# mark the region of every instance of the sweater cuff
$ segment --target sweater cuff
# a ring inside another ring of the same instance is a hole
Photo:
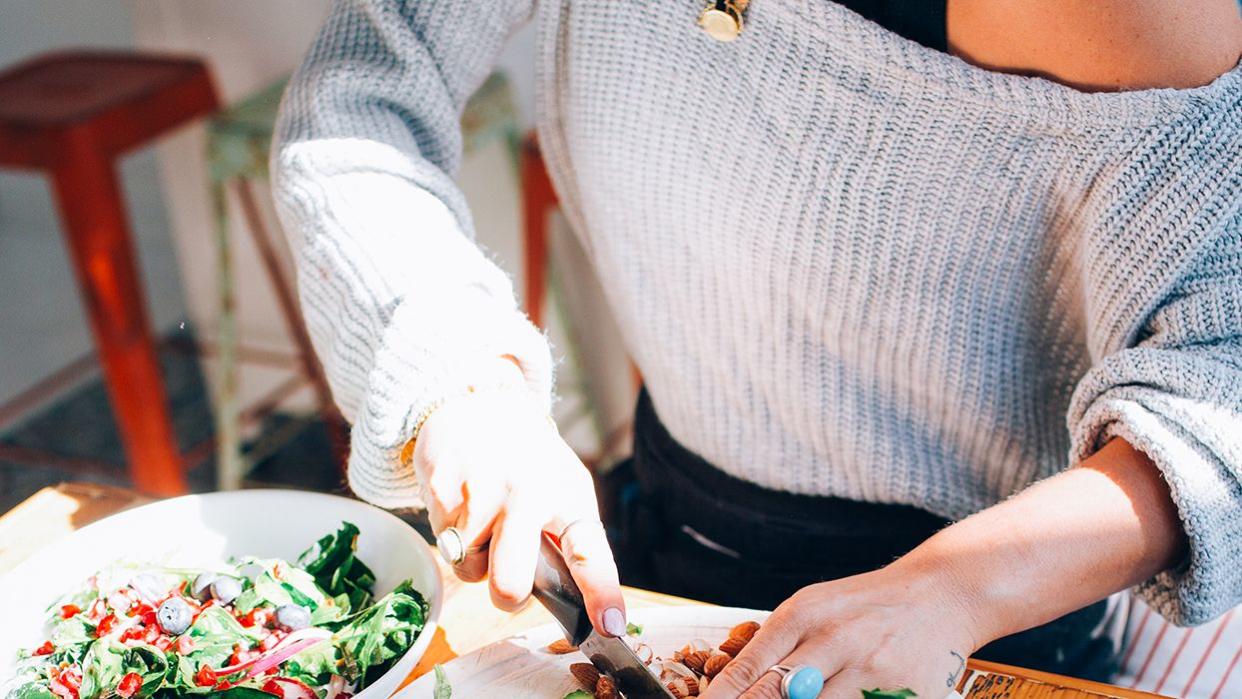
[[[421,508],[423,504],[412,465],[401,463],[400,454],[424,413],[449,397],[463,393],[478,380],[481,366],[507,354],[516,358],[538,407],[550,412],[554,365],[546,338],[520,311],[498,308],[494,300],[481,291],[465,298],[436,302],[403,302],[397,307],[385,329],[368,380],[365,403],[358,412],[352,431],[347,476],[349,486],[360,498],[384,508]]]
[[[1242,540],[1242,491],[1233,469],[1238,465],[1241,423],[1235,407],[1207,399],[1184,383],[1177,392],[1153,379],[1152,370],[1164,369],[1155,375],[1170,376],[1167,355],[1130,350],[1138,356],[1116,357],[1090,374],[1080,385],[1071,416],[1072,439],[1071,462],[1075,465],[1095,452],[1110,439],[1119,436],[1150,457],[1166,481],[1190,545],[1185,561],[1139,585],[1137,591],[1157,612],[1177,625],[1190,626],[1205,623],[1238,603],[1242,552],[1236,543]],[[1196,374],[1193,360],[1176,368],[1183,377]]]

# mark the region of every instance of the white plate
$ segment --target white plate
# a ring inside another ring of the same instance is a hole
[[[417,532],[392,514],[361,502],[337,496],[286,490],[249,490],[177,497],[122,512],[85,527],[37,552],[0,580],[0,685],[12,675],[17,649],[34,647],[42,643],[46,608],[64,594],[73,591],[98,570],[118,560],[201,567],[232,556],[280,557],[291,561],[323,535],[336,531],[342,521],[352,522],[359,528],[358,555],[376,574],[375,593],[384,595],[406,578],[427,598],[430,608],[427,625],[410,650],[390,670],[357,696],[376,699],[388,696],[410,672],[432,640],[442,607],[442,587],[433,553]]]
[[[555,624],[548,624],[493,644],[458,658],[445,665],[445,672],[453,690],[453,698],[502,697],[509,699],[559,699],[579,687],[568,672],[570,663],[586,661],[580,653],[554,655],[544,650],[549,643],[564,636]],[[639,609],[630,611],[629,620],[644,627],[639,639],[650,646],[657,657],[671,658],[672,653],[698,637],[716,646],[724,641],[732,627],[746,620],[763,621],[769,612],[735,608],[699,606]],[[428,673],[394,695],[393,699],[424,699],[432,697],[435,684],[434,673]]]

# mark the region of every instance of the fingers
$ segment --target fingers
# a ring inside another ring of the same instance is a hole
[[[495,606],[506,611],[516,611],[526,603],[532,589],[545,517],[541,517],[538,509],[526,505],[520,501],[511,501],[509,506],[496,521],[490,546],[490,566],[491,574],[489,587],[492,601]]]
[[[741,696],[766,697],[766,694],[743,695],[747,690],[751,689],[772,666],[779,663],[793,652],[801,640],[801,630],[790,621],[791,615],[779,608],[768,619],[745,647],[711,682],[701,699],[734,699]],[[777,691],[772,697],[780,697],[779,678],[776,684]]]
[[[819,684],[823,685],[823,678],[828,676],[823,665],[825,661],[825,649],[809,641],[805,641],[789,654],[773,665],[779,664],[791,669],[801,666],[808,666],[820,671]],[[741,693],[740,699],[778,699],[782,696],[780,688],[785,676],[775,671],[765,671],[752,686]],[[812,676],[800,676],[799,680],[805,682],[815,680]],[[824,696],[821,691],[817,696]],[[858,693],[856,687],[853,692]],[[850,698],[856,695],[850,694]]]
[[[454,571],[461,580],[468,582],[477,582],[487,576],[489,560],[487,545],[492,535],[492,529],[504,501],[503,491],[496,487],[474,487],[470,481],[444,478],[437,480],[433,479],[424,486],[424,499],[428,507],[429,518],[433,531],[438,535],[451,525],[461,533],[462,544],[468,549],[480,549],[473,553],[468,553],[463,561],[454,565]]]
[[[624,636],[626,632],[626,615],[624,599],[621,592],[617,568],[602,524],[597,515],[591,519],[582,519],[571,523],[561,540],[561,549],[571,574],[582,592],[588,613],[596,630],[602,634],[612,636]]]

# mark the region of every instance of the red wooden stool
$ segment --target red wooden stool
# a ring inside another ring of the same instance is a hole
[[[216,110],[217,99],[207,68],[197,60],[115,52],[74,51],[44,55],[0,73],[0,166],[40,170],[50,175],[73,264],[88,315],[135,486],[153,494],[175,494],[185,491],[185,481],[164,391],[156,349],[149,324],[116,169],[116,159],[125,152],[147,144],[166,131]]]

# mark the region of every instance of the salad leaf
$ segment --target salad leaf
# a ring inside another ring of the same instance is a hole
[[[640,625],[632,623],[628,623],[626,627],[626,633],[628,636],[637,637],[643,633],[643,627]]]
[[[209,607],[201,612],[187,632],[193,643],[193,650],[184,656],[185,661],[179,661],[175,673],[175,682],[180,686],[195,687],[193,676],[203,664],[216,668],[226,665],[236,646],[249,647],[256,641],[261,639],[261,631],[244,627],[224,609],[219,607]]]
[[[347,594],[352,609],[357,610],[367,605],[371,598],[371,591],[376,577],[355,555],[357,539],[359,532],[356,526],[348,522],[343,522],[339,530],[318,540],[316,544],[301,554],[296,565],[311,575],[322,590],[331,596]]]
[[[26,682],[13,688],[7,695],[7,699],[58,699],[50,690],[45,682],[40,679]]]
[[[411,587],[410,581],[404,581],[391,593],[382,598],[369,608],[338,621],[323,626],[334,631],[334,641],[341,650],[348,663],[365,673],[368,669],[383,665],[404,653],[412,644],[424,626],[427,606],[421,595]]]
[[[57,649],[89,643],[95,640],[95,625],[91,624],[84,616],[78,615],[69,619],[65,619],[55,624],[49,638]]]
[[[131,648],[125,653],[122,659],[122,673],[137,672],[142,677],[142,685],[138,697],[149,697],[163,686],[169,671],[169,663],[166,655],[152,646],[139,645]]]
[[[893,689],[884,690],[877,688],[871,690],[861,689],[863,699],[909,699],[918,695],[908,688]]]
[[[437,663],[434,667],[435,679],[435,685],[433,693],[433,699],[451,699],[452,693],[452,688],[448,681],[443,665]]]
[[[95,643],[91,644],[82,661],[82,670],[83,678],[79,690],[79,696],[84,697],[100,696],[111,691],[116,686],[123,674],[125,648],[110,639],[100,639]]]
[[[255,688],[241,686],[243,687],[233,687],[223,691],[212,693],[212,699],[272,699],[274,695]]]
[[[563,699],[594,699],[595,695],[592,693],[580,689],[571,692],[563,697]]]
[[[332,674],[339,674],[338,665],[339,654],[336,647],[333,643],[320,643],[305,649],[288,659],[282,668],[281,674],[297,679],[311,686],[323,685],[329,682]]]

